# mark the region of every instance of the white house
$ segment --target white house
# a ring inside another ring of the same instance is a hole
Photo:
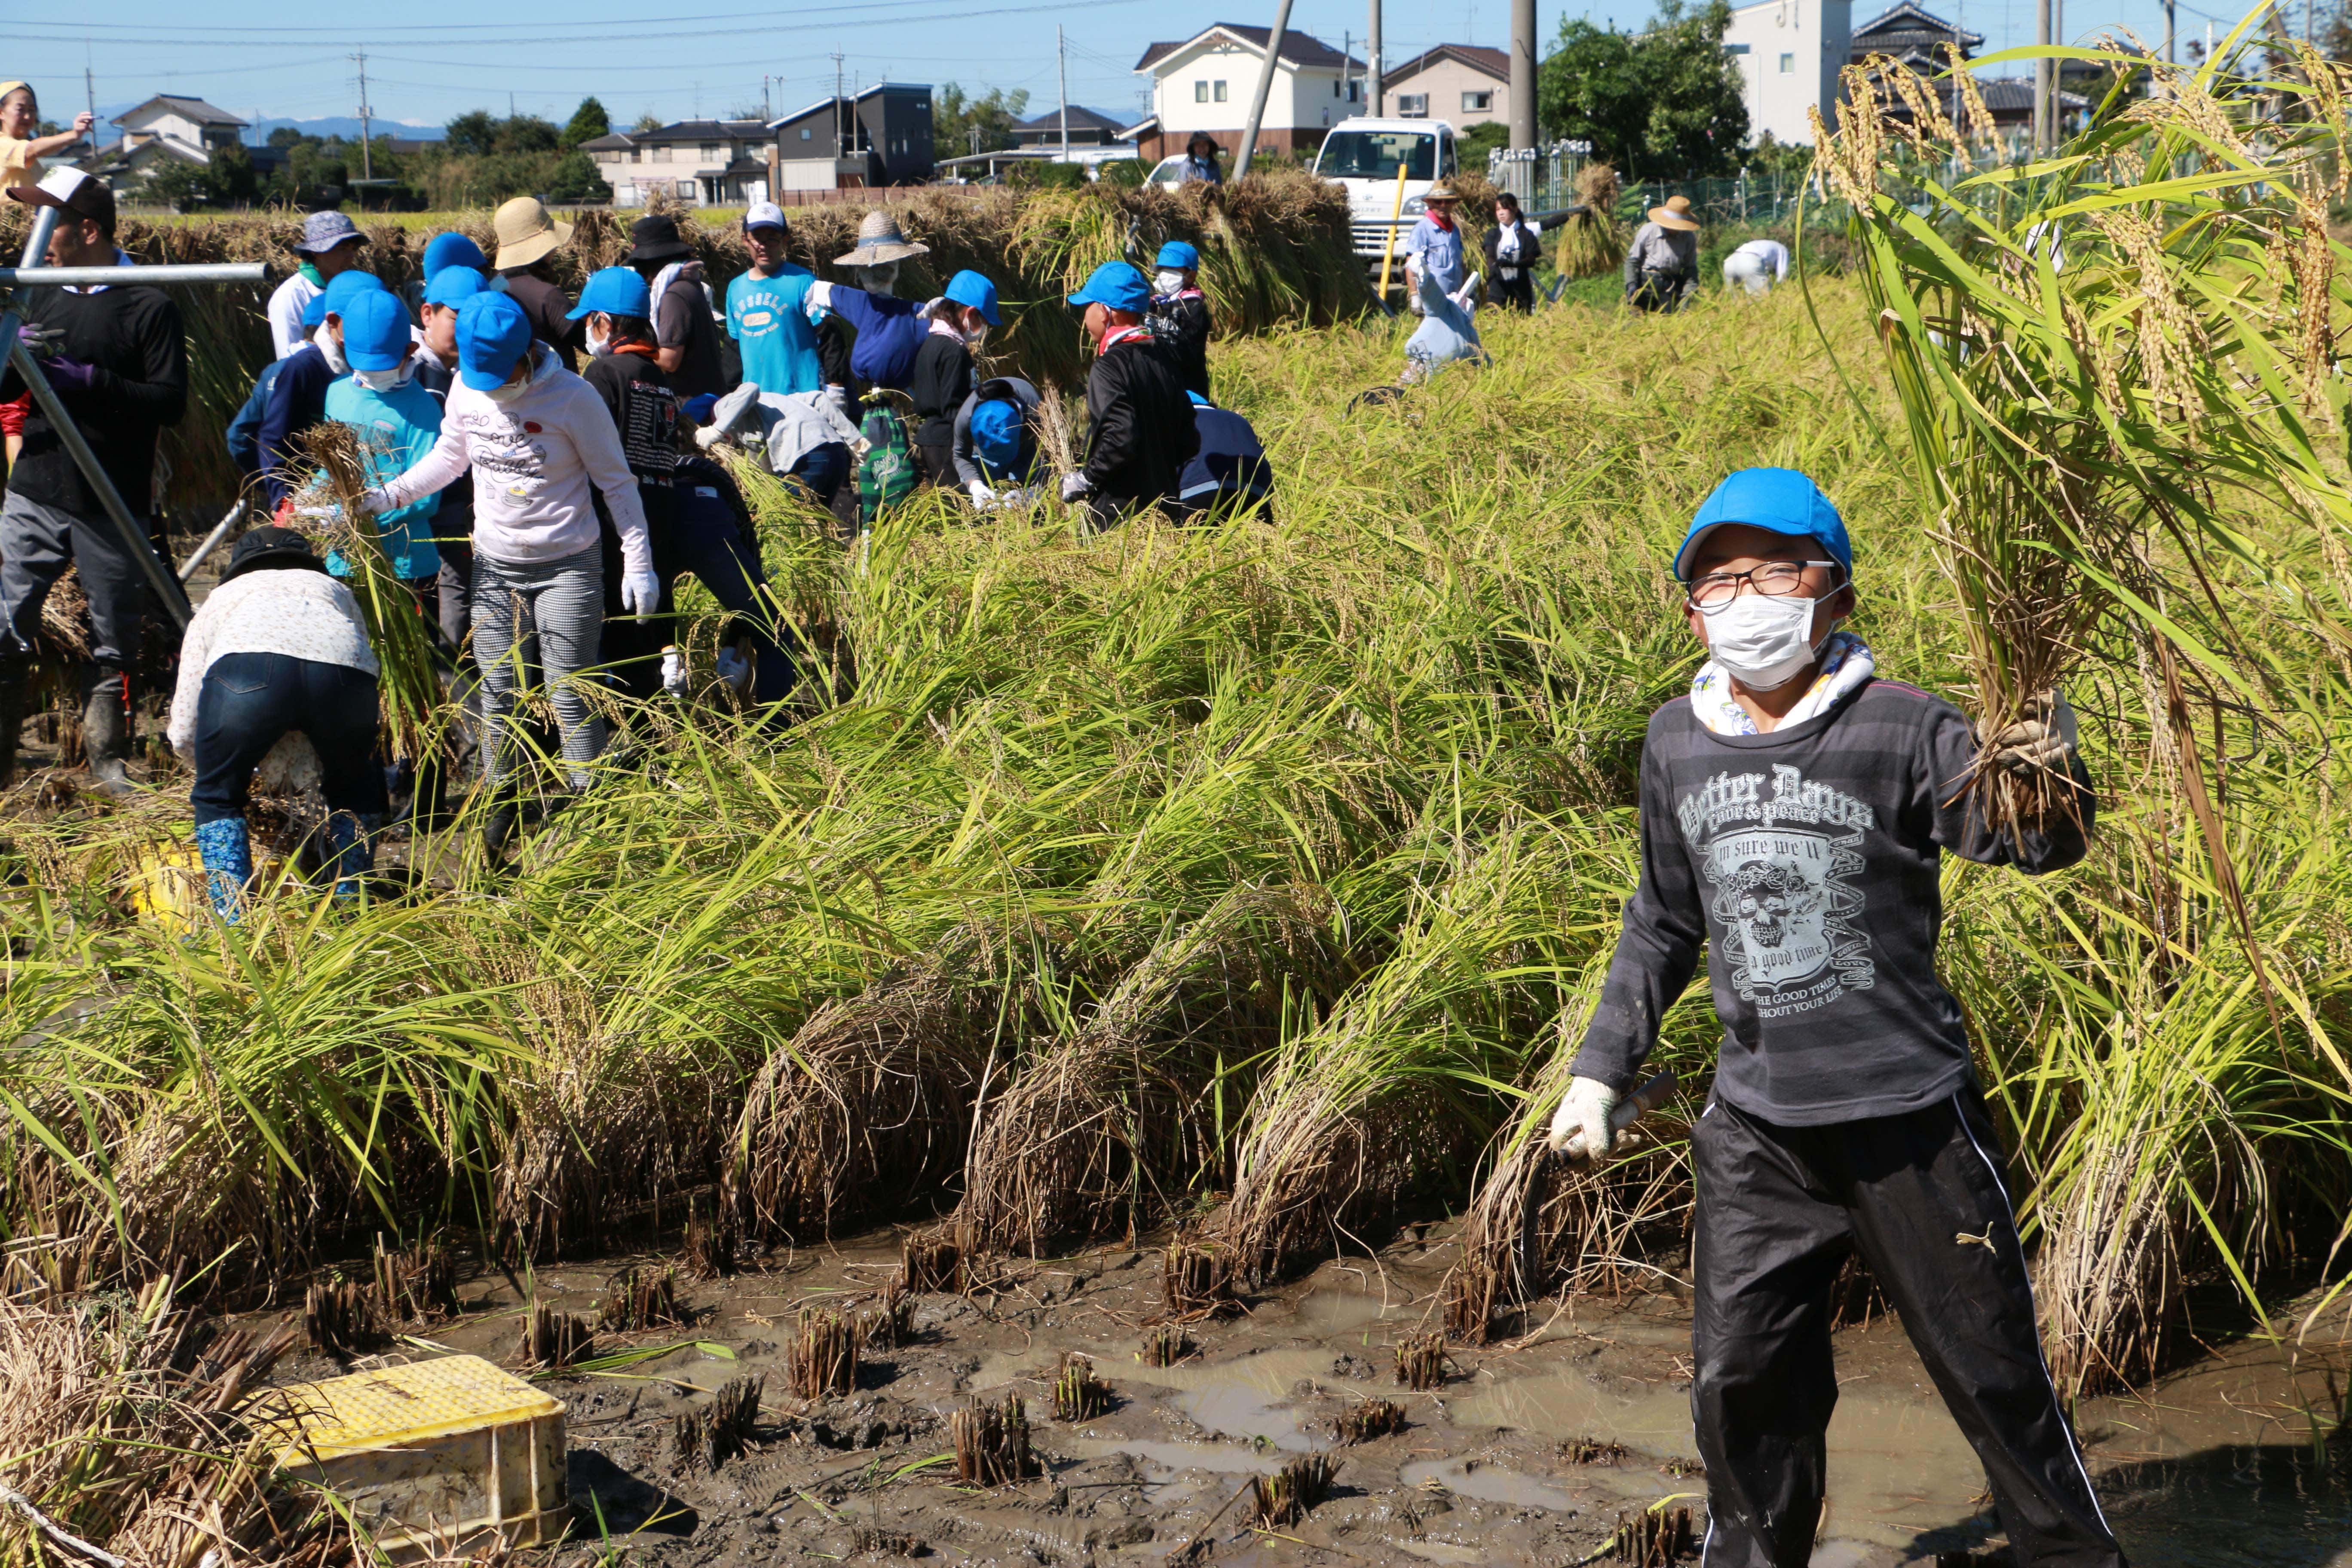
[[[1152,116],[1119,135],[1136,135],[1140,157],[1152,162],[1182,151],[1193,134],[1205,132],[1230,153],[1238,150],[1266,55],[1271,28],[1220,22],[1184,41],[1152,43],[1133,69],[1152,78]],[[1270,153],[1316,148],[1333,124],[1363,114],[1363,64],[1305,33],[1289,30],[1276,55],[1276,75],[1260,130],[1258,147]]]
[[[1432,118],[1448,121],[1458,130],[1490,121],[1507,124],[1509,114],[1508,56],[1502,49],[1472,45],[1441,44],[1383,73],[1384,115],[1393,118]]]
[[[1853,29],[1851,0],[1764,0],[1733,9],[1725,45],[1741,73],[1751,137],[1770,132],[1779,142],[1809,144],[1813,138],[1806,110],[1817,107],[1826,122],[1835,124],[1839,71],[1849,61]]]
[[[184,154],[185,162],[208,162],[213,150],[236,142],[248,122],[199,99],[158,95],[110,121],[122,132],[122,151],[127,153],[156,141],[169,143],[171,151]]]

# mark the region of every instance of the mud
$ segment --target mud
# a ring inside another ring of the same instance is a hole
[[[664,1566],[888,1559],[916,1546],[929,1562],[1021,1564],[1155,1564],[1198,1539],[1223,1563],[1576,1563],[1609,1539],[1620,1516],[1651,1506],[1689,1507],[1703,1530],[1705,1484],[1690,1437],[1688,1309],[1672,1294],[1564,1302],[1521,1341],[1454,1351],[1446,1382],[1422,1394],[1394,1384],[1392,1343],[1436,1320],[1435,1291],[1454,1253],[1439,1235],[1339,1263],[1253,1303],[1243,1320],[1188,1326],[1193,1352],[1175,1366],[1149,1368],[1136,1355],[1143,1328],[1160,1319],[1158,1253],[1139,1247],[1005,1268],[991,1290],[918,1299],[912,1345],[868,1352],[853,1395],[804,1405],[786,1391],[783,1348],[800,1307],[850,1309],[868,1300],[896,1269],[897,1238],[887,1235],[771,1261],[763,1270],[690,1288],[695,1326],[596,1339],[595,1353],[698,1341],[618,1372],[544,1378],[570,1408],[571,1479],[581,1524],[558,1562],[587,1568],[608,1550]],[[2245,1341],[2135,1398],[2085,1402],[2077,1418],[2111,1521],[2139,1564],[2352,1565],[2352,1468],[2326,1443],[2347,1378],[2347,1316],[2336,1310],[2288,1347]],[[1898,1326],[1884,1319],[1838,1335],[1841,1402],[1830,1433],[1831,1493],[1813,1563],[1820,1568],[1906,1563],[1999,1542],[1979,1467],[1951,1425]],[[947,1417],[969,1395],[1025,1398],[1041,1473],[989,1491],[956,1486]],[[766,1376],[759,1441],[713,1473],[679,1461],[671,1448],[673,1418],[730,1377]],[[512,1362],[522,1333],[516,1284],[495,1273],[464,1285],[461,1319],[415,1330],[402,1356],[446,1347]],[[1300,1524],[1274,1532],[1250,1529],[1248,1483],[1299,1454],[1328,1451],[1339,1461],[1335,1490]],[[1064,1352],[1088,1353],[1115,1393],[1108,1413],[1076,1426],[1052,1420],[1049,1385]],[[524,1283],[561,1309],[590,1314],[608,1278],[637,1258],[546,1268]],[[1405,1406],[1407,1428],[1361,1446],[1336,1447],[1331,1421],[1356,1401],[1379,1396]],[[1624,1450],[1599,1463],[1571,1463],[1570,1447],[1599,1442]],[[326,1376],[339,1368],[311,1356],[285,1373]]]

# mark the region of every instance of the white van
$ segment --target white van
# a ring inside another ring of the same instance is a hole
[[[1353,248],[1376,272],[1388,243],[1391,215],[1395,208],[1400,168],[1404,172],[1402,212],[1397,216],[1393,255],[1402,258],[1405,238],[1424,210],[1423,195],[1436,181],[1458,175],[1457,141],[1454,129],[1444,121],[1357,118],[1347,121],[1326,135],[1313,169],[1317,175],[1342,185],[1349,199]]]

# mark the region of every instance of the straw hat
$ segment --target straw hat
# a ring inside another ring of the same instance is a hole
[[[877,209],[869,212],[860,223],[856,248],[835,259],[835,266],[872,266],[927,255],[929,247],[907,241],[895,218],[886,210]]]
[[[1424,204],[1441,201],[1456,201],[1460,199],[1459,194],[1449,182],[1440,178],[1423,195]]]
[[[531,196],[518,196],[499,206],[492,221],[497,247],[494,267],[500,271],[519,269],[539,261],[570,240],[575,226],[552,220],[542,203]]]
[[[1691,203],[1686,196],[1678,195],[1669,198],[1664,205],[1649,210],[1648,220],[1663,227],[1682,231],[1696,231],[1701,226],[1691,215]]]

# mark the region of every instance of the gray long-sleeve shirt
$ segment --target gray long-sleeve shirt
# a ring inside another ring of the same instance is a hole
[[[988,477],[978,465],[971,431],[972,413],[984,395],[992,398],[1008,394],[1022,409],[1024,418],[1038,408],[1042,397],[1033,383],[1022,377],[1003,377],[984,382],[964,399],[954,417],[951,434],[951,458],[961,480],[967,486],[976,482],[988,483]]]
[[[2095,811],[2085,772],[2074,762],[2081,822],[2057,817],[2037,831],[1995,834],[1986,826],[1976,793],[1963,789],[1977,749],[1967,720],[1951,705],[1907,685],[1877,679],[1825,713],[1762,735],[1717,735],[1706,729],[1684,697],[1652,716],[1641,765],[1642,868],[1599,1003],[1574,1065],[1575,1073],[1629,1089],[1656,1038],[1660,1020],[1688,984],[1706,944],[1716,1010],[1723,1024],[1715,1093],[1741,1110],[1782,1125],[1824,1124],[1902,1113],[1945,1098],[1969,1077],[1970,1053],[1960,1008],[1936,974],[1942,853],[2039,874],[2081,859]]]
[[[1673,230],[1652,221],[1639,227],[1628,249],[1623,267],[1623,283],[1628,292],[1638,286],[1646,271],[1660,271],[1695,281],[1697,275],[1698,232],[1692,230]]]

